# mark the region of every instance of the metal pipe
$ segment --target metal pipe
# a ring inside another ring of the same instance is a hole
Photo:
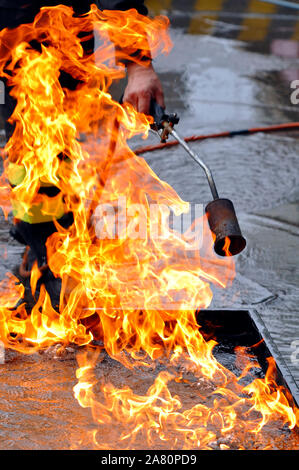
[[[211,231],[214,235],[214,249],[217,254],[221,256],[233,256],[238,254],[246,247],[246,241],[242,235],[233,205],[231,201],[227,199],[220,199],[216,187],[212,174],[209,168],[201,159],[188,145],[184,139],[175,131],[173,127],[179,120],[177,114],[167,115],[164,109],[159,106],[154,100],[151,105],[154,122],[152,129],[159,137],[162,143],[166,141],[170,133],[174,138],[204,171],[206,175],[211,192],[214,200],[208,204],[205,209],[208,221]],[[161,135],[159,132],[161,129]]]
[[[215,183],[213,176],[210,169],[208,167],[200,158],[197,154],[195,154],[192,150],[186,143],[170,125],[166,125],[165,127],[166,127],[169,133],[173,135],[173,136],[183,147],[189,154],[197,164],[199,164],[204,171],[207,177],[210,189],[214,200],[219,198],[218,192]]]
[[[206,175],[211,192],[214,200],[208,204],[205,210],[206,212],[209,225],[211,232],[215,235],[214,244],[214,251],[220,256],[233,256],[239,254],[246,247],[246,241],[241,232],[233,204],[229,199],[220,199],[216,187],[212,174],[209,168],[201,159],[176,132],[171,124],[166,121],[162,124],[165,132],[172,135],[187,152],[197,164],[199,164],[204,171]],[[229,249],[226,249],[226,243],[229,239]]]
[[[295,3],[283,0],[259,0],[260,2],[273,4],[279,6],[288,8],[295,9],[299,10],[299,4],[295,4]]]

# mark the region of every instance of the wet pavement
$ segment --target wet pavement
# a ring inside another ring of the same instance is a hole
[[[169,55],[155,60],[155,67],[163,82],[168,110],[177,112],[181,118],[176,130],[183,136],[249,128],[298,121],[299,105],[292,104],[290,83],[299,78],[299,22],[297,12],[257,1],[207,0],[188,1],[172,0],[157,1],[151,0],[147,2],[152,14],[163,13],[170,17],[173,47]],[[215,290],[211,308],[255,308],[261,315],[279,352],[299,385],[299,332],[298,324],[299,280],[298,264],[299,234],[299,133],[294,131],[209,140],[190,144],[212,169],[220,196],[230,198],[235,206],[242,230],[247,240],[247,249],[236,258],[236,278],[232,286],[225,291]],[[24,367],[19,355],[9,354],[5,370],[0,376],[1,417],[0,448],[67,448],[84,438],[84,434],[93,425],[89,411],[79,407],[71,394],[75,381],[76,358],[61,363],[38,357],[26,358]],[[207,203],[212,199],[203,173],[181,148],[174,147],[143,155],[146,160],[161,179],[170,183],[184,200],[194,203]],[[0,223],[0,244],[3,257],[0,268],[0,278],[19,262],[23,248],[8,237],[8,224],[1,218]],[[138,139],[132,140],[132,148],[158,142],[151,134],[147,142]],[[22,426],[22,417],[33,425]],[[59,427],[59,436],[54,433]]]
[[[181,118],[177,131],[184,136],[198,135],[224,131],[237,130],[294,121],[298,121],[299,105],[292,104],[290,83],[299,78],[299,19],[296,11],[256,1],[212,1],[182,2],[152,2],[152,9],[157,13],[159,4],[164,6],[164,12],[171,20],[174,47],[168,57],[156,59],[156,67],[163,80],[169,111],[177,111]],[[298,254],[299,242],[299,158],[299,134],[295,132],[276,133],[207,140],[190,145],[212,169],[220,196],[230,198],[234,203],[247,244],[246,250],[237,257],[236,266],[237,277],[234,285],[224,293],[216,292],[211,307],[239,308],[249,306],[259,311],[285,361],[299,384],[299,355],[293,354],[299,339],[298,312],[299,290]],[[172,185],[185,201],[209,203],[211,196],[204,174],[181,148],[173,148],[143,155],[160,177]],[[152,142],[157,142],[154,136]]]

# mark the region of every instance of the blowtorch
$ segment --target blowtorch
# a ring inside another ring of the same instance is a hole
[[[211,170],[203,161],[189,146],[185,141],[174,129],[174,125],[178,124],[179,118],[176,113],[168,114],[156,101],[152,100],[151,103],[150,114],[155,118],[151,128],[158,136],[163,144],[171,134],[185,150],[204,171],[206,175],[213,199],[212,201],[208,203],[205,209],[210,229],[214,236],[214,249],[217,254],[221,256],[233,256],[238,254],[243,251],[246,245],[246,241],[241,232],[233,204],[229,199],[219,198],[218,192],[215,183]],[[229,249],[226,249],[226,244],[228,238],[230,242]]]

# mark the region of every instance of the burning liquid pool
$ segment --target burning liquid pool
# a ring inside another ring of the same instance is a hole
[[[98,359],[87,359],[87,354],[78,361],[82,366],[77,372],[79,383],[74,389],[76,396],[83,405],[88,403],[92,408],[95,421],[99,422],[99,427],[90,434],[97,448],[121,449],[142,449],[145,443],[152,449],[297,449],[299,444],[297,431],[292,432],[284,426],[279,418],[264,426],[260,420],[257,403],[253,406],[248,397],[253,383],[267,384],[269,393],[272,388],[283,390],[295,407],[298,399],[297,388],[283,363],[277,368],[272,355],[258,329],[258,325],[263,328],[263,323],[256,312],[236,311],[207,311],[197,312],[201,333],[207,340],[213,338],[218,342],[213,353],[221,365],[225,367],[225,383],[222,387],[224,377],[219,377],[215,380],[207,379],[188,360],[188,356],[183,354],[170,365],[168,357],[162,358],[155,364],[154,369],[140,368],[137,373],[128,370],[123,378],[120,363],[113,364],[105,353],[101,359],[111,365],[108,386],[106,373],[100,362],[94,372],[91,367]],[[102,385],[94,387],[95,394],[89,394],[89,386],[95,380]],[[268,400],[268,411],[275,408],[274,401]],[[264,402],[260,410],[265,418],[267,414]],[[116,418],[118,426],[110,429]],[[283,373],[287,376],[289,383],[285,381]],[[107,444],[107,435],[112,437]],[[150,387],[150,380],[154,382]]]
[[[259,412],[248,413],[248,403],[241,401],[232,408],[236,413],[237,425],[223,431],[223,420],[225,416],[220,408],[214,407],[217,401],[226,407],[234,397],[234,382],[228,383],[226,389],[229,393],[224,401],[222,389],[213,381],[197,376],[183,361],[170,368],[168,358],[161,358],[150,366],[133,369],[126,368],[119,362],[114,360],[102,350],[101,354],[89,350],[89,364],[95,362],[93,370],[86,368],[84,376],[93,386],[93,397],[97,404],[94,409],[94,420],[103,422],[95,427],[90,417],[90,410],[79,407],[73,396],[72,389],[75,384],[76,353],[72,349],[53,359],[53,352],[25,356],[10,350],[6,354],[6,364],[1,366],[0,385],[2,427],[0,435],[0,447],[4,449],[146,449],[285,449],[298,449],[299,437],[297,432],[288,428],[279,417],[268,424],[258,433],[246,432],[250,417],[259,420]],[[238,377],[242,372],[246,354],[237,354],[234,348],[237,341],[244,343],[240,330],[239,335],[235,335],[234,341],[222,342],[215,353],[219,362]],[[134,421],[126,420],[120,409],[130,401],[139,405],[139,418],[144,419],[144,425],[136,430]],[[253,353],[254,349],[247,348],[252,366],[250,372],[243,380],[243,384],[264,377],[264,370],[256,365],[258,356]],[[109,395],[117,394],[120,389],[123,396],[114,409],[106,402]],[[168,392],[162,386],[173,374],[173,378],[168,383]],[[150,399],[149,394],[155,388],[156,397]],[[152,405],[144,410],[146,400]],[[82,347],[79,356],[88,352]],[[80,357],[79,362],[86,361],[86,357]],[[114,415],[114,419],[107,418],[110,413]],[[128,384],[132,391],[128,393]]]
[[[24,289],[11,274],[1,283],[0,338],[9,351],[1,378],[9,374],[7,382],[2,382],[5,397],[16,392],[22,414],[27,416],[25,428],[20,431],[18,446],[43,448],[71,446],[105,448],[145,448],[173,448],[222,449],[285,446],[285,435],[293,449],[297,444],[298,409],[291,401],[288,391],[275,381],[275,365],[271,357],[265,378],[251,373],[260,369],[258,362],[243,347],[237,350],[237,369],[233,372],[214,357],[215,339],[200,334],[194,308],[207,308],[212,300],[211,283],[224,288],[234,279],[234,264],[231,258],[219,259],[213,251],[212,239],[203,234],[204,246],[195,251],[190,238],[179,237],[167,224],[169,206],[180,215],[189,207],[167,183],[160,180],[142,159],[136,157],[126,144],[129,138],[140,133],[147,134],[151,118],[138,113],[129,105],[121,106],[112,99],[109,90],[112,81],[124,76],[124,66],[116,61],[134,60],[145,65],[151,51],[153,55],[170,48],[166,18],[147,19],[135,12],[101,12],[94,7],[81,18],[73,17],[70,7],[43,8],[32,25],[22,25],[16,30],[5,30],[0,33],[0,71],[7,79],[17,103],[12,119],[15,130],[5,149],[4,171],[1,182],[1,207],[9,213],[11,200],[17,219],[32,216],[31,207],[38,208],[44,216],[58,217],[60,209],[73,214],[74,222],[67,230],[60,226],[47,242],[47,262],[56,279],[62,279],[59,306],[55,306],[44,286],[36,290],[42,274],[36,263],[33,267],[29,284],[36,301],[29,312],[22,300]],[[37,354],[61,344],[65,347],[70,343],[83,349],[78,355],[77,384],[72,388],[80,406],[91,410],[97,429],[86,436],[79,411],[77,425],[73,421],[74,404],[57,419],[57,413],[70,395],[69,383],[74,363],[54,362]],[[128,217],[126,230],[113,237],[107,228],[106,239],[97,239],[91,218],[99,204],[112,203],[120,198],[126,198]],[[93,28],[100,37],[102,46],[92,55],[84,54],[79,32],[89,33]],[[77,140],[78,131],[100,134],[95,151],[87,152]],[[75,90],[65,89],[60,82],[61,69],[81,83]],[[144,214],[146,237],[136,238],[136,207]],[[23,176],[12,189],[7,182],[11,165],[18,168]],[[11,412],[10,401],[4,399],[4,422],[19,421]],[[56,201],[40,190],[42,184],[59,189]],[[31,434],[28,429],[31,414],[42,419]],[[55,443],[40,435],[40,429],[46,427],[55,437]],[[152,238],[152,224],[158,220],[161,238]],[[148,216],[152,202],[159,209],[154,221]],[[17,444],[8,439],[4,445],[13,448]],[[45,417],[40,409],[40,403],[46,403]]]

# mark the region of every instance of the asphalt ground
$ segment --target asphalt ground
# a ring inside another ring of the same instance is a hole
[[[147,1],[151,14],[166,14],[171,21],[170,33],[174,44],[169,56],[156,58],[154,63],[163,83],[168,111],[177,111],[181,118],[176,130],[183,136],[249,128],[298,121],[299,105],[291,102],[291,83],[299,78],[299,19],[296,11],[256,1],[241,0],[153,1]],[[215,290],[211,308],[242,309],[256,309],[261,316],[279,353],[299,385],[299,343],[298,310],[299,298],[298,251],[299,245],[298,132],[283,132],[203,141],[190,145],[211,166],[220,195],[234,202],[242,230],[247,240],[247,249],[236,258],[236,278],[232,286],[224,291]],[[0,438],[0,448],[66,448],[69,442],[83,439],[85,430],[93,427],[87,410],[78,409],[72,396],[74,361],[57,363],[44,359],[27,357],[24,362],[11,356],[8,360],[0,389],[5,399],[0,406],[3,426]],[[143,156],[159,177],[171,184],[183,199],[192,203],[206,204],[211,198],[206,180],[201,171],[182,149],[176,148],[149,153]],[[0,223],[0,242],[3,256],[0,268],[0,276],[20,262],[23,248],[8,236],[8,224],[1,218]],[[158,143],[154,136],[150,136],[147,142],[137,138],[131,142],[132,148]],[[111,368],[109,358],[101,373],[105,375]],[[40,432],[41,426],[47,430],[41,437]],[[120,379],[126,381],[125,373]],[[44,377],[41,387],[40,377]]]

